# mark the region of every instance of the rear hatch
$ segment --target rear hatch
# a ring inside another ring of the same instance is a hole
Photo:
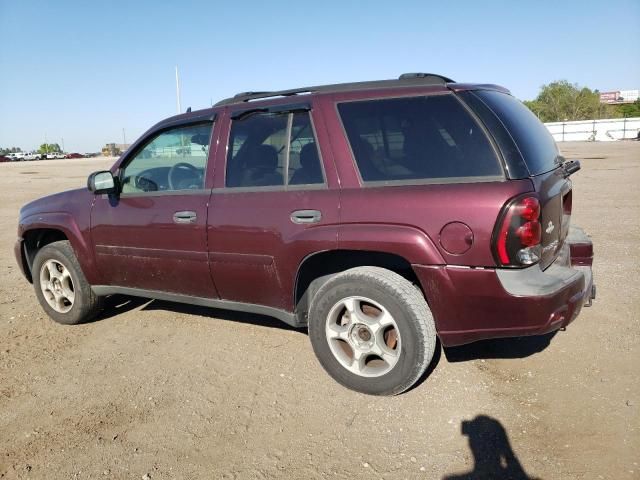
[[[570,221],[571,195],[571,182],[564,178],[563,170],[559,168],[551,172],[532,177],[536,192],[538,192],[541,206],[542,248],[541,266],[543,269],[554,261],[568,234]]]
[[[562,166],[563,159],[560,155],[554,139],[543,124],[539,120],[525,105],[511,95],[493,90],[480,90],[472,93],[493,111],[513,141],[524,164],[525,169],[534,186],[539,198],[541,209],[540,221],[542,229],[542,253],[540,262],[541,268],[545,268],[555,260],[564,242],[569,230],[572,195],[572,186]],[[514,178],[522,178],[522,171]]]

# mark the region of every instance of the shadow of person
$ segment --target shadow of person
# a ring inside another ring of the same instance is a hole
[[[470,421],[462,421],[462,434],[467,436],[474,460],[474,467],[472,471],[467,473],[444,476],[442,480],[483,480],[487,479],[514,480],[535,480],[527,475],[512,449],[505,430],[501,423],[495,419],[484,415],[480,415]]]

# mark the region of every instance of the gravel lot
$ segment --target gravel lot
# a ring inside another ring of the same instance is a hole
[[[640,385],[638,378],[640,335],[640,219],[640,142],[560,144],[566,157],[583,159],[581,171],[574,176],[573,223],[584,227],[593,238],[596,250],[595,275],[599,298],[564,332],[545,337],[485,342],[442,352],[432,373],[417,388],[395,398],[369,397],[346,390],[330,379],[316,361],[305,333],[289,329],[269,318],[125,297],[110,298],[110,307],[98,322],[70,327],[55,324],[43,315],[30,286],[21,276],[12,253],[19,206],[36,197],[85,184],[87,174],[112,163],[103,159],[64,160],[0,164],[0,315],[0,478],[119,478],[222,478],[226,479],[315,478],[488,478],[623,479],[640,478]]]

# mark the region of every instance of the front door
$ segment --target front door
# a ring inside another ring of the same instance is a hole
[[[96,261],[104,284],[108,285],[213,298],[218,297],[209,272],[206,234],[207,208],[211,190],[205,184],[205,176],[208,163],[212,121],[179,126],[152,135],[120,167],[121,194],[114,196],[102,195],[96,197],[91,216],[91,229]]]

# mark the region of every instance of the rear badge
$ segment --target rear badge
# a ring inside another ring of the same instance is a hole
[[[553,225],[552,221],[549,221],[548,225],[545,231],[547,234],[551,234],[553,232],[554,228],[554,223]]]

